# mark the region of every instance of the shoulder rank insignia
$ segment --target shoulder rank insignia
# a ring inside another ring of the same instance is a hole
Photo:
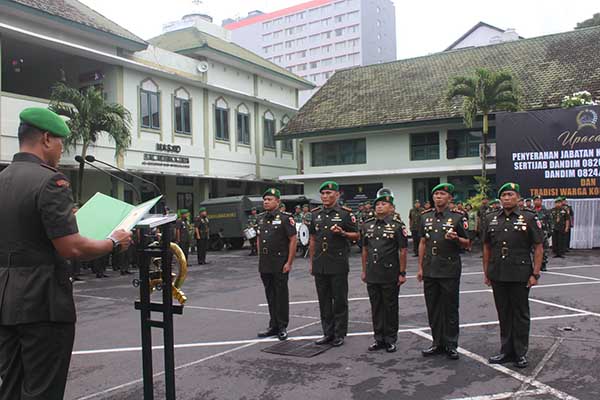
[[[53,172],[57,172],[59,171],[55,168],[49,165],[42,163],[39,164],[39,165],[52,171]]]
[[[346,211],[351,212],[352,212],[354,211],[350,208],[346,206],[345,206],[340,207]]]
[[[69,188],[70,186],[70,182],[64,179],[58,179],[60,180],[56,180],[56,182],[55,182],[57,186],[62,187]]]
[[[312,209],[311,208],[311,212],[319,211],[323,208],[320,206],[318,206]]]

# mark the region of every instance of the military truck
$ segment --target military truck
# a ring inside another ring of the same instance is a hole
[[[200,203],[200,206],[206,208],[209,220],[210,234],[209,249],[215,251],[221,250],[225,247],[231,249],[241,249],[246,239],[243,232],[247,225],[247,220],[252,208],[256,207],[259,213],[262,212],[262,197],[259,195],[241,195],[235,196],[209,199]],[[321,204],[320,200],[307,198],[303,195],[283,195],[280,200],[285,203],[288,212],[293,212],[296,205],[308,204],[311,208]]]

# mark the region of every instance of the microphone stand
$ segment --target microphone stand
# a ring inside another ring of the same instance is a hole
[[[136,194],[138,198],[138,202],[141,203],[142,197],[141,199],[141,194],[138,189],[137,187],[136,187],[131,183],[119,177],[88,162],[79,155],[75,157],[75,161],[81,164],[85,164],[121,182],[132,188],[133,190]]]

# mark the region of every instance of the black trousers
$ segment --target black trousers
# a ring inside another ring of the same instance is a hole
[[[348,273],[340,274],[314,274],[315,282],[318,298],[322,328],[324,336],[342,338],[346,336],[348,327]]]
[[[249,240],[251,250],[250,254],[253,255],[257,254],[257,239],[256,237]]]
[[[436,278],[424,277],[424,291],[428,317],[433,339],[433,346],[441,346],[449,348],[455,348],[458,346],[459,326],[459,298],[460,278]]]
[[[411,233],[413,245],[413,253],[416,255],[418,255],[418,248],[420,239],[418,230],[411,230]]]
[[[0,400],[62,400],[64,395],[74,338],[75,330],[75,323],[55,323],[46,322],[9,326],[0,326],[0,377],[2,381],[0,388]]]
[[[276,272],[274,273],[262,273],[260,274],[263,284],[270,314],[269,329],[278,330],[287,328],[289,321],[289,296],[288,283],[289,273]]]
[[[565,255],[566,249],[568,238],[568,234],[565,233],[564,230],[554,230],[552,236],[552,246],[554,254],[559,255]]]
[[[206,256],[208,245],[208,239],[200,239],[196,241],[197,247],[197,255],[198,263],[205,263],[206,261]]]
[[[380,343],[392,344],[396,343],[397,339],[399,324],[399,306],[398,301],[399,287],[396,281],[392,283],[367,283],[367,290],[369,295],[369,299],[371,304],[374,335],[375,340]]]
[[[188,261],[188,257],[190,248],[190,242],[180,242],[178,244],[183,252],[185,257],[186,261]]]
[[[528,348],[530,325],[530,316],[528,296],[530,291],[525,282],[506,282],[492,281],[493,294],[500,324],[501,348],[502,353],[519,357],[526,355]]]

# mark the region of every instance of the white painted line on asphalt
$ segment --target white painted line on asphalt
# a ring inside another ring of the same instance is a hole
[[[469,351],[459,346],[458,351],[462,354],[480,363],[507,375],[519,381],[527,383],[545,391],[550,394],[562,400],[578,400],[578,399],[565,393],[536,380],[498,364],[489,364],[487,359],[475,353]],[[432,341],[432,336],[419,330],[413,330],[412,333]]]
[[[249,347],[257,343],[258,342],[253,342],[242,345],[213,355],[202,358],[198,360],[175,367],[175,370],[179,370],[185,368],[196,365],[209,360],[220,357],[227,354]],[[95,397],[102,396],[109,393],[137,384],[142,383],[144,379],[137,379],[90,395],[79,398],[76,400],[86,400],[91,399]],[[317,321],[315,321],[290,330],[288,332],[293,332],[308,327],[317,323]],[[164,370],[153,375],[154,378],[164,375]]]
[[[233,340],[227,341],[202,342],[174,345],[175,349],[188,348],[210,347],[234,345],[251,344],[278,342],[278,338],[274,338]],[[112,353],[134,352],[141,351],[141,347],[124,347],[120,348],[89,350],[84,350],[71,352],[73,356],[82,355],[90,355]],[[576,317],[590,315],[586,312],[577,312],[579,313],[546,316],[532,317],[531,321],[543,320],[547,320]],[[492,325],[497,325],[499,321],[484,321],[486,322],[469,323],[459,324],[460,328],[478,327]],[[322,335],[309,335],[307,336],[300,336],[290,337],[287,339],[293,341],[302,340],[312,340],[319,339]],[[410,333],[416,330],[421,331],[426,331],[430,329],[429,327],[412,327],[408,328],[399,329],[397,333]],[[352,337],[367,336],[373,335],[373,331],[366,331],[362,332],[356,332],[350,333],[346,336]],[[288,331],[290,333],[318,323],[320,321],[315,321]],[[165,348],[162,346],[153,346],[152,350],[159,350]]]
[[[598,281],[572,282],[568,283],[563,283],[540,285],[536,285],[531,289],[537,289],[557,287],[562,287],[584,285],[596,284],[600,284],[600,280]],[[491,293],[493,289],[489,289],[469,290],[460,291],[460,295],[461,294],[486,293],[487,292]],[[306,300],[304,301],[295,301],[288,303],[291,305],[314,304],[318,304],[318,300]],[[411,294],[398,295],[399,298],[409,298],[422,297],[425,295],[422,293],[415,293]],[[369,300],[369,297],[356,297],[347,299],[349,302],[354,301],[362,301]],[[257,305],[260,307],[265,307],[269,305],[266,303],[262,303]]]
[[[529,298],[529,300],[537,303],[555,307],[571,311],[582,313],[586,313],[586,314],[595,316],[600,317],[600,313],[597,313],[586,310],[576,308],[562,305],[560,304],[546,301],[533,298]]]
[[[546,275],[546,274],[553,275],[563,276],[575,278],[579,278],[591,280],[596,281],[600,281],[600,279],[598,278],[591,277],[579,275],[571,274],[556,272],[548,271],[544,271],[543,274]]]
[[[72,295],[74,296],[86,298],[89,298],[101,300],[114,301],[131,301],[127,299],[112,298],[96,296],[86,295],[75,293]]]
[[[546,353],[529,377],[530,380],[535,380],[546,364],[552,357],[559,347],[563,340],[562,338],[554,341],[553,345],[551,347]],[[524,391],[529,386],[529,382],[523,382],[515,394],[515,396],[517,399],[522,396],[516,395],[516,393]]]
[[[545,390],[541,389],[535,389],[533,390],[526,390],[515,392],[506,392],[489,395],[485,395],[469,397],[455,398],[449,400],[498,400],[511,399],[515,396],[535,396],[549,393]]]

